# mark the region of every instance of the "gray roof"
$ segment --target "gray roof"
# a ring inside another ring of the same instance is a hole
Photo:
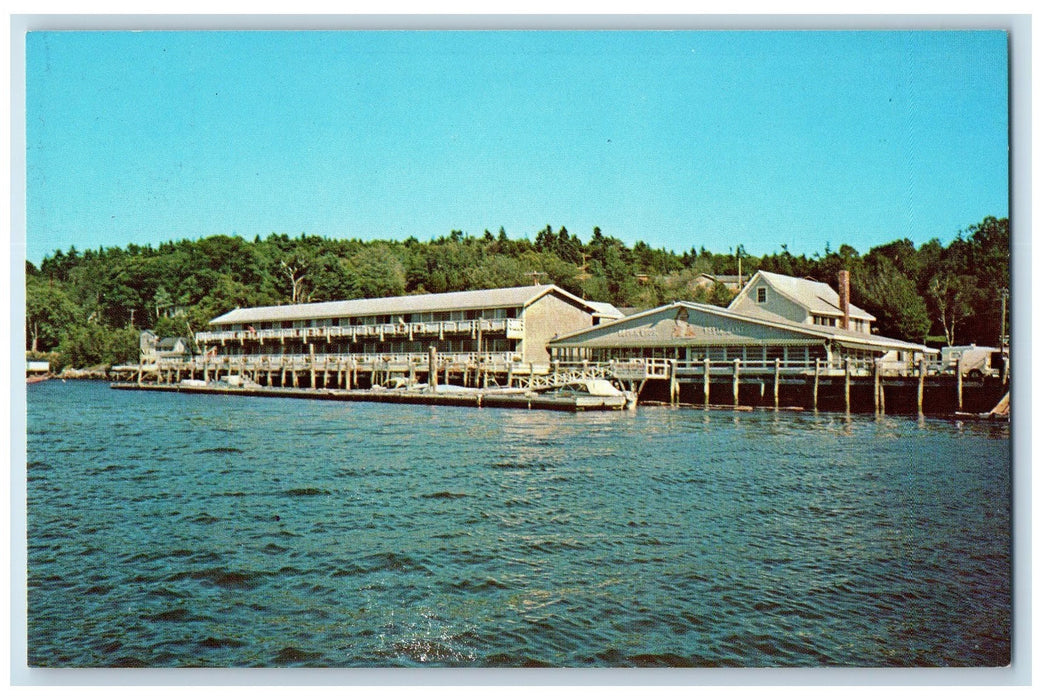
[[[156,342],[156,348],[159,350],[172,350],[176,348],[179,343],[183,345],[187,346],[188,342],[186,338],[180,337],[165,337]]]
[[[683,301],[678,301],[624,318],[591,328],[581,329],[552,339],[548,345],[566,344],[571,345],[582,343],[582,335],[600,333],[617,323],[629,322],[636,318],[653,315],[666,309],[685,307],[701,311],[724,318],[761,324],[841,343],[850,346],[893,349],[934,353],[938,351],[921,344],[826,326],[821,326],[799,323],[786,319],[770,319],[708,304]]]
[[[516,307],[524,307],[551,292],[562,296],[594,313],[604,313],[605,304],[586,301],[554,285],[536,285],[519,287],[403,296],[235,309],[211,320],[210,325],[354,317],[376,315],[396,315],[416,313]]]
[[[587,301],[586,303],[595,309],[594,315],[614,319],[620,318],[624,315],[621,310],[609,303],[605,302],[601,302]]]
[[[742,281],[748,281],[750,277],[749,275],[745,275],[715,274],[702,272],[699,276],[704,277],[716,282],[723,284],[738,284]]]
[[[757,274],[779,293],[815,314],[834,316],[842,314],[839,304],[839,294],[827,284],[812,280],[758,270]],[[873,322],[877,319],[872,314],[850,303],[850,317]],[[731,306],[735,305],[739,300],[749,294],[752,287],[750,279],[750,284],[746,284],[739,296],[732,301]]]

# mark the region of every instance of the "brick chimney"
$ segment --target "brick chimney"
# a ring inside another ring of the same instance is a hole
[[[838,281],[839,305],[843,315],[840,324],[840,329],[849,330],[850,326],[850,274],[848,270],[841,270],[838,274]]]

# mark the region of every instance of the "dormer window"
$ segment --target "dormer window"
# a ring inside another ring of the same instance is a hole
[[[758,287],[756,290],[756,303],[766,303],[767,299],[767,287]]]

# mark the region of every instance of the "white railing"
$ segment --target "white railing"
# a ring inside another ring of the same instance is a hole
[[[486,333],[505,333],[512,338],[522,337],[524,330],[524,319],[475,319],[477,320],[382,324],[322,326],[282,329],[203,331],[196,333],[196,341],[200,344],[222,343],[252,340],[259,341],[297,339],[301,340],[343,338],[428,335],[437,335],[465,333],[475,334],[479,331]]]
[[[402,367],[414,366],[426,368],[429,361],[427,353],[303,354],[287,354],[213,355],[200,355],[190,360],[161,360],[160,364],[166,367],[185,367],[189,366],[217,368],[238,367],[248,369],[264,369],[284,366],[310,367],[312,363],[320,367],[352,366],[369,368]],[[508,365],[528,367],[516,353],[503,352],[499,353],[438,353],[437,360],[439,365],[504,367]]]
[[[849,370],[852,375],[865,376],[874,374],[877,360],[836,359],[829,361],[823,358],[805,360],[760,359],[756,360],[716,359],[708,361],[710,374],[733,374],[736,368],[742,374],[753,374],[758,375],[778,373],[785,374],[845,374]],[[687,360],[678,360],[662,358],[631,358],[611,360],[604,362],[560,360],[558,364],[562,366],[594,365],[609,366],[616,378],[631,380],[668,378],[672,375],[687,377],[704,375],[707,365],[705,359]],[[914,376],[920,372],[920,362],[879,361],[880,374]],[[932,365],[927,368],[928,373],[935,373],[936,369]]]

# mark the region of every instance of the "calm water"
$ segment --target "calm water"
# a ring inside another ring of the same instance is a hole
[[[117,392],[101,382],[50,382],[28,387],[28,647],[31,666],[773,666],[1006,665],[1010,638],[1010,446],[1007,426],[834,415],[710,412],[643,407],[634,414],[578,414]]]

